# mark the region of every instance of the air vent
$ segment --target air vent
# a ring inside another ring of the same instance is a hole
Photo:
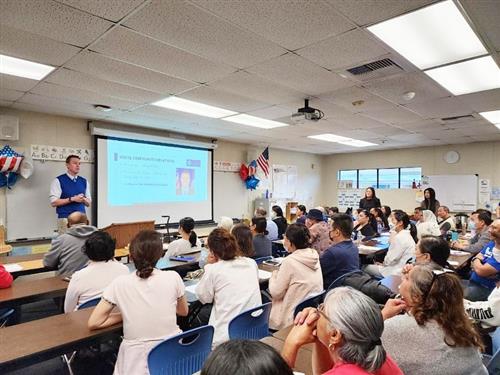
[[[404,69],[392,59],[388,58],[377,60],[378,61],[371,62],[358,66],[347,69],[346,71],[354,78],[361,81],[367,81],[375,78],[379,78],[388,76],[402,72]]]
[[[471,115],[464,115],[460,116],[456,116],[443,118],[440,120],[447,122],[457,121],[464,120],[471,120],[476,119]]]

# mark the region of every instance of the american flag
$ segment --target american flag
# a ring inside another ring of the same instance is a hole
[[[17,172],[22,161],[23,156],[17,153],[9,146],[5,145],[0,151],[0,172]]]
[[[255,175],[257,166],[257,164],[255,160],[252,160],[248,166],[248,175],[251,176]]]
[[[269,151],[267,146],[266,148],[262,153],[257,159],[257,163],[264,173],[267,178],[269,174]]]

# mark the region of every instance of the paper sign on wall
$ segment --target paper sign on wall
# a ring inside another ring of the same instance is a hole
[[[214,171],[227,172],[239,172],[240,167],[241,163],[225,161],[214,161]]]
[[[94,163],[94,150],[90,149],[83,148],[67,147],[58,146],[40,145],[31,145],[31,151],[30,155],[33,160],[62,161],[65,161],[66,157],[71,154],[78,155],[80,158],[81,162]]]

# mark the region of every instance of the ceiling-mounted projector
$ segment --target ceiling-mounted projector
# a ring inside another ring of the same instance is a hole
[[[320,110],[309,106],[309,99],[305,99],[305,103],[303,108],[299,108],[296,113],[293,113],[291,117],[292,121],[297,123],[305,120],[312,121],[317,121],[324,117],[324,113]]]

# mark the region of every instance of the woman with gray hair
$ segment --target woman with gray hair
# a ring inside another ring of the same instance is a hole
[[[286,340],[282,352],[282,356],[290,366],[294,367],[298,351],[301,346],[308,343],[314,343],[312,363],[313,363],[313,374],[338,375],[360,375],[364,374],[393,375],[404,374],[387,354],[380,340],[384,327],[384,322],[380,309],[376,303],[364,294],[349,287],[338,287],[328,293],[323,304],[317,308],[307,308],[297,315],[295,323]]]

